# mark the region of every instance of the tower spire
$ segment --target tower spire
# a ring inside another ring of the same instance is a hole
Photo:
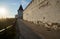
[[[22,4],[21,6],[20,4],[19,10],[23,10]]]

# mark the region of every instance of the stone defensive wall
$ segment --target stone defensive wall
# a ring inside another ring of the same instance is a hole
[[[30,3],[23,12],[23,19],[34,23],[37,24],[38,24],[42,23],[46,25],[46,27],[47,27],[51,28],[49,26],[54,26],[52,28],[56,28],[54,29],[58,28],[56,26],[60,27],[58,26],[60,26],[60,0],[32,0]]]

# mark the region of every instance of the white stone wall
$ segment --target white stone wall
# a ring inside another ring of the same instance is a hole
[[[23,19],[28,21],[32,21],[36,23],[37,21],[48,22],[56,23],[60,23],[60,0],[32,0],[32,3],[24,10],[23,15]]]

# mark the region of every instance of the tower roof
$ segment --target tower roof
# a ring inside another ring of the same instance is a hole
[[[21,4],[18,10],[23,10],[23,8]]]

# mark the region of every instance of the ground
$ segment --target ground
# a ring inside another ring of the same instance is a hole
[[[57,31],[49,31],[44,27],[42,25],[38,25],[25,21],[24,21],[20,19],[18,19],[17,22],[19,31],[17,32],[19,32],[19,36],[21,37],[18,38],[25,39],[60,39],[60,31],[59,30]]]

